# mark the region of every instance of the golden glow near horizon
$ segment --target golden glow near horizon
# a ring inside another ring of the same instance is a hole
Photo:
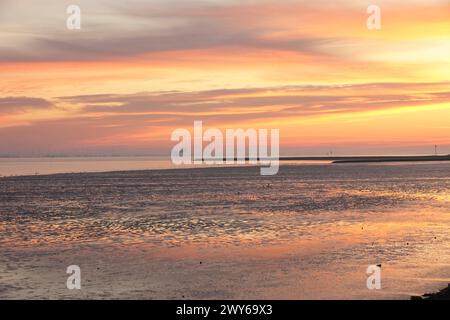
[[[0,61],[1,78],[0,107],[0,154],[153,153],[163,154],[171,148],[170,131],[180,127],[191,128],[194,120],[202,120],[205,126],[221,128],[280,128],[281,154],[323,154],[331,149],[342,154],[393,153],[431,153],[436,143],[443,152],[450,153],[450,1],[380,1],[382,30],[369,30],[366,26],[368,1],[309,2],[300,0],[230,1],[132,1],[126,6],[115,0],[106,5],[91,1],[78,1],[82,11],[82,30],[68,30],[65,25],[67,4],[44,1],[37,3],[19,0],[1,2]]]

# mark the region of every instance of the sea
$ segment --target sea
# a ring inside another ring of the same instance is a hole
[[[175,168],[166,160],[145,158],[92,158],[0,159],[0,298],[11,299],[248,299],[404,299],[441,289],[450,282],[450,163],[392,163],[346,164],[292,162],[282,163],[276,176],[261,176],[257,166]],[[80,266],[82,290],[70,290],[66,287],[68,266]],[[371,265],[379,267],[381,288],[370,287]]]

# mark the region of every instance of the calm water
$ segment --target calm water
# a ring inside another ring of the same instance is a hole
[[[129,170],[164,169],[173,168],[170,159],[159,157],[143,157],[60,157],[38,158],[0,158],[0,176],[27,175],[66,173],[93,172],[101,172]]]
[[[404,298],[445,287],[450,280],[450,164],[402,164],[311,165],[299,164],[282,165],[278,176],[262,177],[256,167],[215,168],[26,176],[0,178],[0,297],[93,298],[285,298],[290,299],[313,298]],[[75,292],[65,289],[65,267],[77,263],[84,271],[83,291]],[[366,269],[368,265],[382,263],[382,290],[372,291],[366,288]]]
[[[165,157],[144,156],[138,157],[118,157],[64,157],[30,158],[0,158],[0,176],[46,175],[50,174],[67,173],[105,172],[118,171],[145,170],[172,169],[184,168],[217,167],[212,165],[189,165],[177,166],[172,164],[171,160]],[[310,165],[327,163],[327,161],[286,161],[285,164],[310,164]],[[227,165],[228,167],[237,165]]]

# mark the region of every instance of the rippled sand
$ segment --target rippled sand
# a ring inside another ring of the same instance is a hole
[[[404,298],[445,287],[450,280],[450,164],[433,164],[283,165],[276,177],[261,177],[256,167],[213,168],[178,170],[142,171],[18,177],[0,178],[0,298],[211,298],[287,299],[320,298]],[[382,290],[371,291],[366,288],[366,269],[368,265],[382,263]],[[78,264],[82,271],[82,291],[66,290],[66,266]]]

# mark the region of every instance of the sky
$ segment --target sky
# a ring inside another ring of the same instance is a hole
[[[204,128],[263,128],[280,130],[280,150],[282,155],[324,155],[332,151],[336,155],[397,154],[432,154],[436,144],[440,153],[450,153],[450,0],[388,0],[369,1],[361,0],[315,1],[295,0],[172,0],[124,1],[62,0],[56,1],[0,0],[0,156],[91,155],[169,155],[174,143],[170,139],[171,132],[178,128],[192,129],[194,120],[202,120]],[[81,8],[81,30],[71,30],[66,27],[67,7],[74,4]],[[377,4],[381,10],[381,30],[369,30],[366,25],[368,5]]]

